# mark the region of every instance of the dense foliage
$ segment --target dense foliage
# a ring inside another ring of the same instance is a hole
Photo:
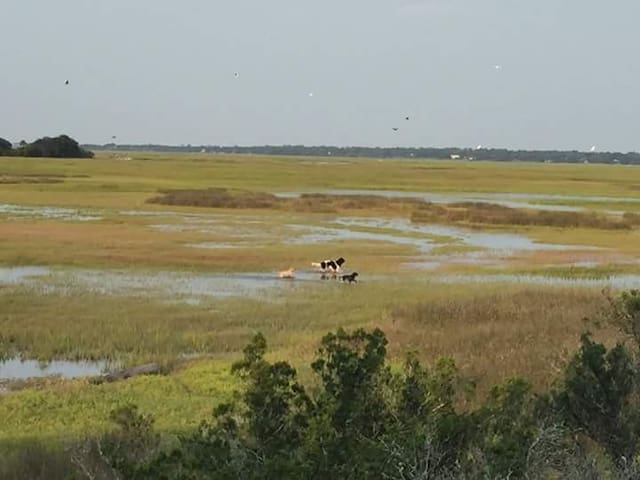
[[[631,291],[611,300],[610,318],[630,339],[609,349],[583,334],[579,350],[569,360],[555,388],[545,394],[535,394],[525,379],[513,378],[493,388],[485,399],[472,399],[474,385],[460,376],[452,359],[442,359],[429,367],[411,354],[401,367],[387,362],[387,339],[381,330],[338,331],[324,336],[311,369],[316,379],[309,387],[299,383],[296,370],[286,362],[266,360],[267,342],[260,333],[245,347],[243,358],[231,368],[245,383],[233,401],[216,407],[211,418],[192,431],[175,436],[155,432],[153,419],[131,405],[116,409],[110,417],[117,427],[107,435],[79,442],[66,450],[71,463],[65,464],[42,447],[35,446],[23,461],[23,472],[31,478],[55,478],[69,478],[198,480],[213,479],[528,479],[597,479],[630,480],[640,478],[639,351],[640,291]],[[23,478],[18,475],[5,473],[5,478]]]
[[[96,150],[104,149],[108,150],[115,149],[142,151],[175,152],[193,152],[278,155],[337,157],[398,158],[458,159],[465,160],[548,162],[577,163],[640,164],[640,152],[589,152],[548,150],[544,151],[497,149],[492,148],[424,147],[369,147],[351,146],[347,147],[329,146],[281,145],[249,146],[215,146],[207,145],[195,146],[191,145],[175,146],[154,144],[142,145],[117,145],[112,143],[103,145],[87,145],[87,147]]]
[[[12,150],[12,143],[3,138],[0,137],[0,156],[10,154]]]
[[[609,478],[628,479],[639,478],[640,418],[637,407],[639,388],[638,343],[629,348],[621,343],[608,350],[585,333],[579,351],[571,358],[557,387],[546,395],[534,394],[525,379],[514,378],[492,389],[488,397],[474,408],[464,407],[473,385],[461,378],[452,360],[443,359],[428,367],[411,355],[399,370],[387,363],[387,340],[382,331],[349,331],[339,330],[324,337],[311,368],[318,381],[309,389],[298,382],[296,370],[287,363],[266,361],[267,344],[263,335],[257,334],[233,369],[247,384],[236,401],[216,407],[213,418],[169,447],[162,447],[160,437],[152,430],[152,420],[129,407],[113,413],[118,429],[85,450],[95,454],[76,457],[76,462],[84,468],[110,469],[117,478],[148,479],[290,479],[404,479]],[[616,300],[611,318],[630,327],[640,318],[640,293],[633,291]]]
[[[4,139],[0,139],[0,155],[13,156],[38,157],[69,158],[89,158],[93,157],[93,153],[80,147],[78,142],[66,135],[61,135],[57,137],[44,137],[28,144],[23,142],[16,148],[12,148],[12,144]]]

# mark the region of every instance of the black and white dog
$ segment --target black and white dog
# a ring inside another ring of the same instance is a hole
[[[357,283],[356,276],[357,278],[358,274],[357,272],[353,272],[353,273],[340,276],[341,280],[341,281],[349,283]]]
[[[324,260],[320,262],[313,262],[311,265],[314,267],[320,268],[323,272],[329,272],[336,273],[341,271],[341,267],[345,262],[345,258],[341,257],[335,260]]]

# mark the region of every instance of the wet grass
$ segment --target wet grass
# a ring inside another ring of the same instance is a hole
[[[236,241],[234,236],[222,233],[215,234],[216,227],[221,231],[226,222],[209,227],[213,233],[202,233],[196,228],[192,231],[162,231],[148,227],[159,219],[146,220],[147,225],[134,218],[105,222],[63,222],[48,220],[15,220],[0,222],[0,265],[61,265],[77,267],[106,267],[176,269],[191,271],[243,272],[264,271],[276,272],[293,265],[297,268],[309,267],[310,262],[318,257],[325,258],[339,253],[357,264],[365,261],[371,265],[370,271],[390,270],[396,261],[395,257],[412,253],[410,247],[388,243],[345,240],[319,245],[295,245],[284,243],[287,239],[278,218],[263,214],[262,219],[265,224],[256,230],[263,235],[267,228],[273,228],[273,238],[258,238],[257,242],[231,249],[194,248],[193,245],[210,242],[229,243]],[[242,216],[235,221],[242,222]],[[247,221],[254,220],[248,216]]]

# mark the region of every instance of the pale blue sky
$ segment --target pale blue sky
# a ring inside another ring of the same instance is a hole
[[[544,149],[640,150],[637,120],[640,109],[639,0],[326,0],[0,0],[0,136],[13,141],[66,132],[83,143],[107,143],[115,134],[119,143],[216,144],[319,144],[385,146],[475,146]]]

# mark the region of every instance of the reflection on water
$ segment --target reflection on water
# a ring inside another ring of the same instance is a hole
[[[13,267],[0,269],[0,282],[4,271],[4,278],[24,285],[40,293],[53,293],[65,295],[72,295],[83,292],[105,295],[116,295],[140,297],[158,297],[175,301],[197,304],[205,298],[238,296],[265,299],[265,295],[270,292],[284,292],[312,282],[319,282],[320,278],[318,272],[306,271],[296,271],[294,279],[289,281],[278,278],[277,273],[219,273],[213,274],[167,271],[126,271],[110,269],[49,269],[42,267]],[[28,268],[29,276],[15,273]]]
[[[102,217],[82,212],[79,210],[66,208],[46,206],[29,206],[9,204],[0,204],[0,214],[17,217],[39,217],[49,219],[53,219],[69,221],[87,221],[100,220]]]
[[[485,232],[443,225],[425,224],[415,224],[406,219],[399,218],[389,219],[359,217],[345,217],[336,219],[337,223],[350,227],[381,228],[395,230],[401,233],[421,233],[425,235],[445,237],[449,237],[464,245],[491,250],[498,250],[503,253],[521,250],[553,250],[588,249],[588,247],[554,244],[548,244],[538,243],[523,235],[508,233]]]
[[[303,232],[297,236],[293,236],[286,242],[290,244],[315,244],[324,243],[332,241],[351,240],[381,241],[398,244],[410,245],[415,247],[424,253],[430,250],[433,246],[433,241],[429,238],[423,238],[409,237],[387,233],[368,232],[353,230],[345,228],[311,227],[300,225],[296,225]]]
[[[105,371],[106,367],[106,362],[83,362],[61,361],[54,361],[45,363],[33,360],[10,359],[6,361],[0,361],[0,379],[7,380],[24,379],[36,377],[43,377],[56,375],[68,378],[72,378],[84,376],[93,376],[98,375]]]
[[[0,267],[0,284],[12,284],[21,283],[31,277],[47,275],[50,271],[47,267],[37,266],[15,266],[11,267]]]

